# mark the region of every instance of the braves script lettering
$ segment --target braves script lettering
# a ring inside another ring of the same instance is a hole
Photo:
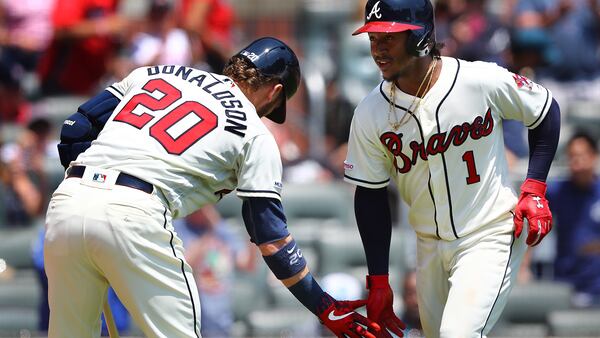
[[[394,156],[394,165],[398,173],[406,173],[410,171],[413,165],[417,163],[418,157],[425,161],[429,155],[434,155],[446,152],[451,145],[458,146],[462,145],[469,137],[474,140],[490,135],[493,130],[494,122],[490,109],[488,109],[484,117],[478,116],[470,123],[466,122],[462,124],[452,127],[449,132],[445,132],[433,134],[426,143],[420,143],[414,140],[409,143],[410,152],[410,156],[402,151],[403,150],[402,133],[396,134],[392,132],[386,132],[380,136],[380,140]]]

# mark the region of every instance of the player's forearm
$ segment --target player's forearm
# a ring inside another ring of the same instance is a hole
[[[389,264],[389,253],[391,237],[391,219],[386,188],[378,189],[371,189],[358,186],[355,193],[355,215],[359,231],[365,252],[368,267],[369,275],[383,275],[388,274]]]
[[[557,102],[553,100],[548,112],[546,116],[539,126],[532,130],[528,133],[530,152],[529,163],[527,178],[534,179],[540,181],[545,182],[557,149],[560,132],[560,109]]]
[[[274,274],[290,291],[306,308],[318,316],[320,305],[324,296],[324,292],[310,273],[306,263],[296,243],[289,234],[286,238],[276,241],[259,245],[260,250],[266,263]]]

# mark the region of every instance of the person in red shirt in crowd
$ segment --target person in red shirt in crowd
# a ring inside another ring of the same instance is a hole
[[[211,71],[219,72],[223,69],[225,62],[230,56],[235,44],[233,34],[235,22],[235,13],[233,8],[227,0],[181,0],[181,20],[183,27],[189,33],[193,46],[194,62],[199,63],[205,63],[209,66]]]
[[[106,70],[106,63],[116,50],[116,35],[125,29],[126,22],[116,11],[119,0],[56,0],[53,14],[54,38],[49,48],[43,56],[38,69],[41,82],[42,93],[46,95],[66,94],[77,95],[87,95],[95,91],[98,81],[104,74]]]

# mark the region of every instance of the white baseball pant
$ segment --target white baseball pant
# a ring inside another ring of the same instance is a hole
[[[417,237],[417,274],[419,309],[424,333],[427,338],[484,338],[499,318],[514,283],[527,247],[525,241],[526,235],[514,238],[512,214],[504,219],[457,240],[449,241],[421,237]]]
[[[68,178],[63,181],[51,199],[47,213],[45,247],[45,267],[49,282],[50,325],[49,338],[83,338],[100,336],[100,313],[110,283],[136,323],[147,337],[200,337],[200,306],[198,292],[190,266],[185,262],[182,243],[173,230],[170,213],[156,193],[149,194],[132,188],[111,184],[99,188],[88,175],[81,178]],[[114,182],[119,172],[108,172],[105,182]]]

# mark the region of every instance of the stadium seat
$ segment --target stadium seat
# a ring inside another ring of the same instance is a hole
[[[233,291],[233,303],[234,319],[237,321],[246,321],[249,314],[254,310],[265,308],[269,301],[268,296],[266,296],[268,286],[266,280],[268,269],[264,263],[258,262],[257,266],[255,271],[251,273],[247,272],[237,271],[235,277]],[[262,297],[257,297],[257,295],[262,295]]]
[[[241,221],[242,217],[241,210],[242,212],[242,200],[236,196],[235,192],[231,192],[223,197],[220,201],[215,204],[216,208],[224,219],[232,219],[236,220]]]
[[[320,329],[317,318],[311,313],[304,309],[296,309],[276,308],[274,309],[253,311],[249,316],[249,329],[250,337],[313,337],[318,335],[316,331]]]
[[[286,216],[290,224],[299,219],[337,220],[341,225],[353,224],[353,194],[350,186],[342,182],[331,183],[307,184],[293,184],[285,185],[282,194],[282,202]]]
[[[600,135],[600,116],[598,113],[598,108],[600,104],[600,101],[596,100],[571,100],[568,105],[568,111],[566,115],[566,120],[574,129],[582,129],[594,135]]]
[[[38,233],[39,225],[22,228],[7,228],[0,230],[0,238],[2,239],[0,242],[0,258],[4,259],[9,265],[16,269],[26,269],[33,268],[32,253],[32,244]]]
[[[550,332],[553,336],[574,337],[600,337],[600,310],[564,310],[551,312],[548,317],[548,323],[550,327]]]
[[[366,259],[360,235],[356,226],[349,228],[331,228],[323,229],[320,233],[320,238],[317,244],[320,260],[320,267],[319,271],[321,275],[333,272],[347,272],[353,268],[363,268],[366,272]],[[390,250],[390,269],[402,271],[406,268],[405,255],[404,251],[406,248],[403,235],[401,229],[395,229],[392,233],[392,238]]]
[[[510,295],[505,309],[500,320],[509,323],[546,323],[547,317],[550,312],[557,310],[562,310],[570,308],[570,299],[572,291],[571,287],[567,284],[555,282],[532,282],[527,284],[515,286]]]
[[[37,280],[33,271],[27,270],[18,270],[11,279],[0,281],[0,337],[15,337],[22,336],[20,332],[33,332],[37,331],[38,323],[38,305],[40,301],[41,290]]]
[[[548,337],[549,330],[547,326],[548,325],[536,323],[532,324],[516,324],[502,323],[502,322],[496,324],[490,333],[489,337],[499,337],[522,338],[537,338]]]

